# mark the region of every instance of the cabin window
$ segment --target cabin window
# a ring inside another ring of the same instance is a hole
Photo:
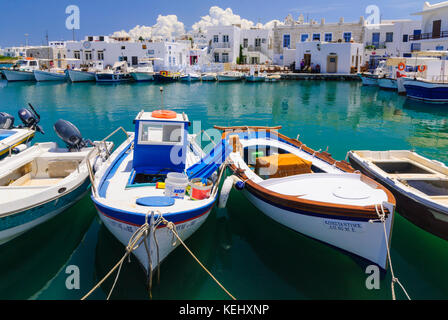
[[[183,123],[156,123],[150,122],[146,123],[142,122],[141,121],[139,131],[139,144],[160,144],[177,145],[183,143]]]
[[[32,66],[37,66],[37,61],[30,61],[29,65]]]

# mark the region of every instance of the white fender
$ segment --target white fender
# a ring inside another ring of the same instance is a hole
[[[228,177],[227,177],[224,182],[222,186],[220,195],[218,203],[218,207],[221,208],[225,208],[231,190],[233,185],[240,179],[233,175],[232,175]]]
[[[17,154],[27,149],[28,147],[29,146],[25,144],[21,144],[17,146],[12,149],[11,151],[13,154]]]

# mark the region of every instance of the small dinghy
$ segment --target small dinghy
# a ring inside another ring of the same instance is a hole
[[[14,117],[4,112],[0,112],[0,159],[8,155],[12,155],[24,150],[28,147],[36,132],[37,131],[43,134],[44,132],[38,124],[40,120],[40,117],[32,106],[33,105],[29,104],[31,109],[32,110],[23,108],[19,110],[18,115],[24,125],[14,126]]]
[[[388,151],[350,151],[348,155],[352,166],[381,183],[391,190],[397,200],[397,208],[400,214],[418,226],[427,231],[448,241],[448,167],[440,162],[426,158],[414,152],[405,150],[390,150]]]
[[[141,264],[150,278],[154,269],[172,252],[179,243],[173,246],[174,235],[167,226],[168,222],[174,224],[180,238],[184,240],[191,236],[206,220],[217,198],[219,180],[224,168],[220,143],[209,155],[205,156],[201,148],[195,141],[195,136],[188,134],[189,121],[186,115],[167,110],[158,110],[151,112],[140,112],[134,120],[135,132],[127,132],[127,138],[116,150],[96,174],[92,188],[92,198],[101,219],[109,231],[126,247],[134,240],[141,227],[150,224],[151,228],[147,236],[140,241],[140,246],[132,252]]]
[[[235,174],[227,178],[221,190],[230,190],[229,185],[235,185],[236,189],[242,190],[245,196],[261,211],[274,220],[293,230],[359,256],[375,263],[385,270],[387,263],[387,249],[390,244],[395,199],[389,191],[371,179],[354,171],[346,161],[336,161],[326,152],[315,151],[297,140],[291,139],[275,131],[278,127],[273,128],[253,127],[214,127],[224,131],[223,139],[231,145],[233,150],[228,157],[228,166]],[[225,200],[226,196],[222,191],[221,195]],[[220,206],[226,205],[220,199]]]
[[[77,128],[67,121],[60,120],[55,123],[54,128],[59,137],[67,144],[67,148],[59,148],[55,142],[38,143],[22,152],[7,158],[0,162],[0,244],[6,243],[30,229],[48,220],[72,205],[88,191],[89,183],[89,166],[99,167],[101,161],[106,160],[109,151],[113,145],[108,142],[91,142],[82,138]]]

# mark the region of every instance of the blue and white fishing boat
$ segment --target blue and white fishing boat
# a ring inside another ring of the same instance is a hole
[[[4,112],[0,112],[0,159],[8,155],[14,154],[24,150],[29,146],[34,136],[36,131],[44,133],[42,129],[38,124],[41,118],[30,104],[31,110],[23,108],[19,110],[18,114],[24,125],[14,126],[14,117]]]
[[[34,227],[48,220],[72,205],[88,191],[90,167],[99,167],[101,161],[107,159],[108,151],[113,147],[112,143],[106,142],[91,142],[82,138],[76,127],[64,120],[59,120],[54,125],[55,131],[63,140],[67,144],[67,148],[59,148],[55,142],[38,143],[22,152],[7,158],[0,162],[0,244],[4,244]]]
[[[165,110],[158,110],[151,112],[140,112],[134,120],[135,132],[127,132],[127,138],[113,153],[97,172],[92,187],[92,198],[101,219],[107,228],[123,245],[127,246],[136,231],[147,222],[153,227],[148,237],[144,239],[145,245],[141,244],[133,253],[149,275],[174,249],[172,231],[163,223],[164,219],[174,224],[181,239],[186,240],[204,223],[216,202],[219,180],[224,168],[223,161],[222,142],[206,157],[201,148],[195,141],[195,136],[188,133],[189,121],[187,115]],[[190,189],[187,196],[187,185]]]
[[[119,61],[121,62],[116,62],[112,68],[113,69],[106,69],[102,71],[96,73],[95,76],[96,82],[103,83],[116,83],[125,82],[133,80],[133,79],[128,70],[127,62],[125,61]]]
[[[201,75],[196,73],[191,72],[191,73],[186,74],[181,76],[180,79],[180,81],[187,82],[191,82],[200,81],[201,79]]]
[[[419,78],[413,79],[406,78],[403,84],[406,90],[406,93],[409,98],[421,100],[429,102],[442,103],[448,103],[448,81],[432,81]]]
[[[57,81],[62,82],[67,80],[68,79],[68,75],[67,74],[64,70],[55,68],[54,69],[46,70],[34,70],[34,74],[36,81],[40,82],[53,81]]]
[[[33,70],[39,70],[40,66],[39,60],[31,57],[25,57],[27,58],[20,59],[15,62],[13,66],[8,69],[2,69],[3,74],[7,80],[11,82],[14,81],[35,81]]]

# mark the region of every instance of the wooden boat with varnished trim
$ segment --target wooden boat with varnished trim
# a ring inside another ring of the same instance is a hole
[[[387,265],[387,248],[390,244],[395,206],[395,199],[391,192],[373,180],[353,169],[348,162],[334,160],[328,152],[318,152],[308,147],[298,140],[289,138],[277,132],[280,127],[220,127],[214,127],[223,131],[223,140],[229,143],[232,149],[226,164],[233,172],[233,176],[227,178],[223,186],[224,191],[228,180],[238,189],[261,211],[274,220],[295,231],[366,259],[385,269]],[[383,214],[383,220],[378,218]]]

